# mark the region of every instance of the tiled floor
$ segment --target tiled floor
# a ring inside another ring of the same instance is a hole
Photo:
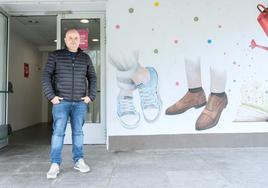
[[[105,146],[85,146],[85,159],[91,166],[92,172],[84,174],[79,173],[73,169],[71,155],[71,145],[64,146],[63,155],[63,162],[60,175],[56,180],[46,180],[46,173],[49,167],[49,139],[50,131],[44,124],[36,127],[32,127],[14,134],[10,145],[0,150],[0,188],[18,187],[22,188],[33,187],[64,187],[77,188],[81,187],[106,188],[130,188],[134,187],[143,188],[166,188],[170,187],[179,188],[219,188],[223,187],[240,188],[264,188],[268,187],[268,148],[202,148],[155,150],[132,151],[122,152],[111,152],[107,151]]]

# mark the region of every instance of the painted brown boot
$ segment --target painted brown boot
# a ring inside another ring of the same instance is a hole
[[[171,106],[167,108],[165,113],[168,115],[173,115],[180,114],[186,111],[191,108],[199,108],[205,105],[206,103],[206,97],[203,89],[200,91],[196,92],[192,92],[188,91],[183,98],[182,98],[177,102]]]
[[[227,106],[228,102],[227,96],[224,92],[224,95],[220,97],[216,95],[212,95],[210,94],[207,105],[198,118],[196,122],[196,130],[203,130],[211,128],[215,126],[218,122],[220,118],[222,112],[225,107]]]

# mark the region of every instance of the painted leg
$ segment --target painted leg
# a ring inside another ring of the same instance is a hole
[[[199,108],[205,105],[206,103],[206,98],[205,93],[202,87],[201,80],[201,72],[200,59],[199,57],[195,59],[191,59],[185,58],[185,68],[188,86],[189,89],[187,93],[179,100],[177,102],[166,109],[166,114],[169,115],[173,115],[180,114],[186,111],[191,108]]]

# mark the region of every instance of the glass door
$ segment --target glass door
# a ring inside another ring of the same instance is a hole
[[[83,51],[89,55],[91,59],[95,69],[97,76],[97,94],[96,98],[93,103],[88,106],[88,110],[84,127],[84,144],[104,144],[106,140],[105,114],[104,101],[104,75],[105,62],[104,27],[104,14],[82,14],[76,15],[72,14],[64,15],[59,15],[57,22],[57,49],[65,48],[64,38],[67,30],[73,28],[77,29],[80,35],[80,47]],[[65,144],[71,144],[71,130],[68,124],[66,131]]]
[[[8,40],[8,17],[0,11],[0,148],[6,145],[7,145],[8,141],[7,137],[8,133],[7,124],[7,92],[8,94],[7,87],[7,68]]]

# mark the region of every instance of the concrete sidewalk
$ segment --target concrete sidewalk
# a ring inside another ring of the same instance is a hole
[[[268,187],[268,148],[237,148],[233,149],[229,148],[219,149],[182,149],[135,151],[119,152],[107,152],[104,146],[85,146],[86,154],[85,159],[91,166],[92,172],[86,174],[82,174],[73,169],[71,155],[71,145],[65,146],[63,151],[64,161],[62,165],[62,170],[59,176],[56,180],[46,180],[46,173],[49,167],[49,145],[12,145],[0,150],[0,187],[18,187],[22,188],[31,187],[77,187],[84,187],[105,188],[109,187],[116,188],[130,188],[134,187],[155,188],[171,187],[192,188],[210,188],[227,187],[238,188],[242,187],[255,188],[255,187],[262,188]]]
[[[3,188],[38,188],[42,187],[46,188],[51,187],[59,188],[63,187],[78,188],[82,187],[89,188],[169,188],[219,188],[223,187],[234,188],[264,188],[268,187],[268,148],[206,148],[176,149],[154,150],[147,150],[116,152],[111,152],[107,151],[105,146],[95,145],[97,146],[85,145],[85,161],[90,164],[93,172],[83,174],[73,169],[71,149],[71,145],[65,145],[63,151],[63,163],[61,166],[61,172],[56,180],[46,180],[46,174],[50,165],[49,161],[50,139],[51,131],[48,126],[41,125],[28,128],[14,133],[10,141],[10,145],[0,150],[0,187]]]

